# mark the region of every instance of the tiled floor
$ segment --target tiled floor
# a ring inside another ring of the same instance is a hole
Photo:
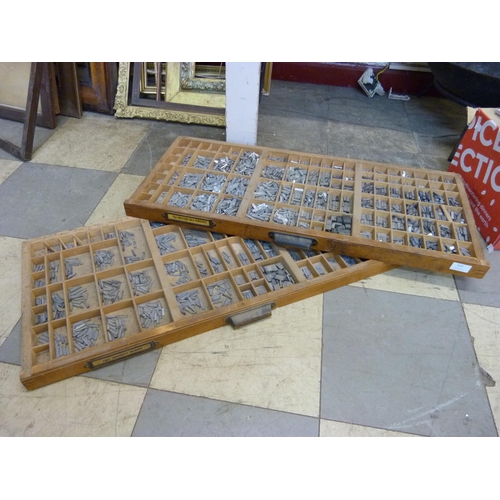
[[[224,140],[225,129],[141,120],[120,120],[110,116],[86,113],[81,120],[60,117],[55,131],[37,130],[33,160],[24,164],[0,149],[0,421],[0,436],[481,436],[497,436],[500,419],[500,389],[494,384],[500,377],[500,251],[488,256],[493,267],[482,281],[401,268],[276,310],[270,319],[236,330],[224,327],[120,363],[29,392],[20,384],[20,247],[23,239],[123,217],[123,200],[131,194],[178,134]],[[424,97],[404,102],[377,96],[369,100],[361,90],[273,81],[271,95],[261,99],[258,140],[259,145],[446,170],[448,157],[466,124],[466,110],[448,100]],[[13,139],[18,124],[0,120],[0,136]]]

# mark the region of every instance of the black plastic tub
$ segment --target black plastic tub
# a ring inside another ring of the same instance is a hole
[[[484,62],[454,62],[430,63],[428,64],[434,76],[434,83],[437,89],[446,97],[460,104],[465,106],[489,108],[495,108],[500,107],[500,63]]]

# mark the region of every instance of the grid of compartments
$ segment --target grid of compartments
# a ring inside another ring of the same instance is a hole
[[[426,269],[482,277],[490,267],[485,257],[461,179],[457,174],[409,168],[257,147],[246,147],[229,143],[180,137],[172,145],[131,198],[124,203],[128,215],[160,221],[174,214],[179,222],[203,225],[204,216],[209,225],[215,223],[225,231],[224,223],[231,222],[231,234],[244,234],[248,226],[252,227],[257,238],[270,239],[276,230],[292,235],[309,237],[317,242],[315,248],[325,250],[332,248],[332,242],[343,244],[342,250],[362,258],[384,260],[396,265],[410,265]],[[381,252],[385,247],[391,252]],[[373,249],[366,242],[373,242]]]
[[[422,172],[393,168],[372,167],[364,165],[362,169],[360,227],[360,236],[364,238],[452,254],[460,254],[467,257],[476,257],[464,210],[464,201],[458,191],[455,175],[438,172]]]
[[[74,233],[39,241],[31,245],[30,278],[30,300],[33,348],[32,359],[34,366],[138,333],[149,326],[167,325],[173,320],[166,302],[165,294],[141,222],[133,220],[100,228],[79,230]]]
[[[155,169],[155,173],[144,187],[138,199],[161,205],[168,209],[187,209],[224,215],[236,216],[260,156],[258,152],[246,148],[229,146],[224,144],[216,144],[200,141],[187,141],[174,149],[161,162]]]
[[[134,219],[127,219],[103,226],[86,228],[25,242],[23,269],[27,296],[23,297],[23,350],[29,350],[21,379],[29,379],[34,367],[42,381],[45,366],[79,356],[85,360],[97,350],[112,354],[116,346],[141,340],[141,335],[154,329],[161,335],[163,329],[172,332],[180,321],[196,316],[197,323],[209,320],[214,313],[234,310],[234,303],[240,308],[265,303],[280,297],[286,304],[303,297],[303,290],[294,298],[294,285],[310,283],[309,294],[319,293],[393,268],[385,264],[326,253],[281,248],[271,243]],[[63,369],[59,378],[65,378]]]

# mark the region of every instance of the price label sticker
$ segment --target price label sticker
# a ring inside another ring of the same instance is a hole
[[[468,273],[472,268],[472,266],[456,262],[455,262],[450,266],[450,270],[459,271],[459,272]]]

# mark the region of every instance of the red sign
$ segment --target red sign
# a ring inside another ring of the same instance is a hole
[[[491,248],[500,249],[500,117],[495,114],[494,110],[478,109],[467,129],[450,165],[448,170],[462,175],[469,200],[479,232]]]

